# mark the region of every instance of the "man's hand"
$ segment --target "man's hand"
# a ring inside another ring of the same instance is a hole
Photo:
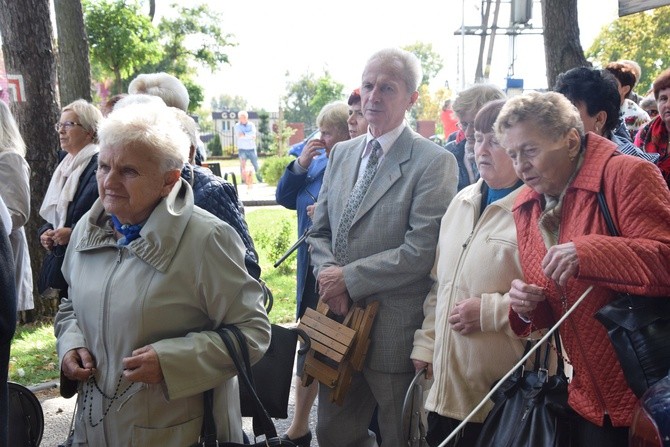
[[[448,322],[452,325],[452,329],[458,332],[462,335],[467,335],[476,332],[481,331],[480,317],[481,307],[481,298],[473,297],[461,301],[456,304],[452,310],[448,318]]]
[[[162,382],[164,378],[157,353],[150,345],[132,351],[132,357],[125,357],[122,362],[124,370],[123,374],[126,379],[133,382],[141,382],[149,384],[157,384]]]
[[[343,268],[339,266],[331,266],[322,270],[319,275],[318,281],[320,298],[325,302],[337,296],[347,293],[346,285],[343,273]]]
[[[82,347],[70,350],[63,357],[61,364],[61,368],[63,373],[68,379],[76,381],[86,381],[89,377],[95,373],[95,360],[87,348]]]
[[[569,278],[577,276],[579,269],[579,260],[577,254],[576,247],[573,242],[552,246],[548,251],[542,262],[542,266],[544,270],[545,275],[558,283],[562,287],[566,286]]]
[[[349,310],[350,306],[350,298],[347,292],[343,294],[334,296],[327,299],[322,299],[323,302],[328,305],[331,311],[337,315],[343,316],[347,314]]]

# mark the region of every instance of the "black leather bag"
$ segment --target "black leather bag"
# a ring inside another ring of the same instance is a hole
[[[666,376],[670,368],[670,297],[649,297],[632,295],[621,293],[618,298],[605,305],[595,313],[595,317],[607,329],[608,335],[621,366],[628,385],[637,397],[641,397],[647,388]],[[619,236],[603,194],[599,191],[598,198],[601,210],[605,218],[611,236]]]
[[[530,372],[521,367],[510,376],[493,396],[494,406],[485,420],[476,447],[568,447],[572,445],[572,424],[574,413],[567,403],[568,394],[567,390],[568,382],[564,372],[563,360],[560,355],[560,341],[556,332],[553,339],[559,354],[556,375],[549,375],[547,367],[550,350],[548,342],[545,351],[544,360],[541,362],[541,349],[537,349],[534,369]],[[526,353],[530,350],[531,342],[526,344]]]
[[[65,254],[66,248],[65,246],[54,246],[52,250],[48,252],[44,258],[37,285],[40,294],[44,293],[49,288],[60,290],[66,290],[68,285],[64,278],[61,270]]]
[[[11,382],[7,382],[8,392],[8,430],[9,445],[15,447],[35,447],[40,445],[44,430],[44,417],[42,407],[36,396],[27,388],[19,384]]]
[[[245,386],[253,403],[253,423],[255,436],[265,435],[265,440],[250,445],[253,447],[274,446],[295,447],[295,443],[279,438],[272,420],[263,405],[255,390],[251,377],[251,369],[245,336],[235,325],[229,325],[218,329],[217,331],[224,343],[238,371],[238,377],[241,385]],[[204,413],[202,431],[197,446],[204,447],[242,447],[246,444],[230,442],[217,442],[216,437],[216,426],[213,414],[213,389],[204,393]]]

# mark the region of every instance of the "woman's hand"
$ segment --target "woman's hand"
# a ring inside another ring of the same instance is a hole
[[[157,384],[162,382],[164,378],[157,353],[152,346],[148,345],[141,348],[134,350],[131,357],[125,357],[122,362],[124,370],[123,373],[125,378],[132,382],[141,382],[149,384]]]
[[[63,373],[68,379],[78,381],[86,381],[89,377],[95,373],[95,362],[94,358],[87,348],[83,348],[70,349],[63,357],[61,364],[61,369]]]
[[[307,216],[311,219],[313,219],[314,214],[317,204],[315,203],[316,204],[308,205],[306,208],[306,212]]]
[[[67,227],[63,227],[53,231],[52,239],[54,244],[63,246],[69,244],[70,239],[72,231],[72,228]]]
[[[56,231],[51,229],[43,232],[40,236],[40,241],[42,246],[48,251],[52,250],[54,243],[53,236],[55,232]]]
[[[511,288],[509,292],[510,300],[510,305],[512,309],[523,318],[528,319],[528,315],[534,311],[538,304],[546,299],[543,288],[533,284],[528,284],[519,279],[512,280]]]
[[[573,242],[552,246],[548,251],[542,262],[542,266],[544,270],[545,275],[558,283],[562,287],[566,286],[569,278],[577,276],[579,269],[579,261],[575,245]]]
[[[458,332],[462,335],[467,335],[481,330],[480,318],[481,304],[481,298],[473,297],[461,301],[456,304],[452,310],[448,318],[448,322],[452,325],[452,329]]]
[[[317,139],[313,139],[308,142],[304,147],[298,159],[298,162],[302,168],[307,169],[311,164],[313,159],[319,155],[320,155],[320,150],[324,149],[325,145],[323,141]]]
[[[433,376],[433,368],[431,363],[428,363],[420,360],[412,359],[413,364],[415,368],[415,373],[417,373],[425,368],[426,370],[426,379],[430,380]]]

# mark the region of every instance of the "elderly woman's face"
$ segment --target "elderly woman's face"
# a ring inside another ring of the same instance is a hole
[[[493,132],[484,133],[476,131],[475,136],[474,153],[477,167],[481,177],[491,188],[500,189],[510,187],[517,183],[518,179],[511,160],[505,149],[500,145]]]
[[[179,170],[162,173],[159,166],[159,157],[153,149],[137,147],[128,148],[124,147],[101,147],[98,160],[97,178],[99,194],[106,212],[115,215],[122,224],[137,224],[146,220],[163,197],[167,196],[172,187],[179,178]]]
[[[579,151],[580,143],[579,133],[574,129],[555,140],[540,126],[533,122],[520,122],[505,131],[502,140],[513,163],[517,176],[527,185],[540,194],[546,194],[558,197],[566,186],[576,167],[575,161]]]
[[[74,155],[93,141],[93,136],[82,126],[78,116],[75,112],[70,110],[62,112],[59,122],[60,126],[58,131],[60,144],[62,149],[70,154]]]
[[[320,126],[321,138],[322,142],[323,141],[326,152],[328,155],[335,144],[341,141],[348,139],[348,136],[345,134],[341,134],[335,127],[331,126]]]
[[[350,138],[355,138],[367,132],[368,123],[363,114],[360,102],[352,104],[349,108],[349,117],[347,121],[349,132]]]
[[[666,88],[659,91],[657,101],[657,106],[658,112],[665,124],[666,128],[670,129],[670,88]]]

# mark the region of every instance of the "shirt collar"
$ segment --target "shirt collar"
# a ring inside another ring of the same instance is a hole
[[[380,145],[382,149],[383,154],[386,155],[392,146],[402,133],[407,125],[404,120],[399,126],[384,134],[376,138],[370,133],[369,128],[367,134],[365,143],[366,147],[371,140],[376,139]],[[362,158],[368,155],[367,149],[363,151]]]

